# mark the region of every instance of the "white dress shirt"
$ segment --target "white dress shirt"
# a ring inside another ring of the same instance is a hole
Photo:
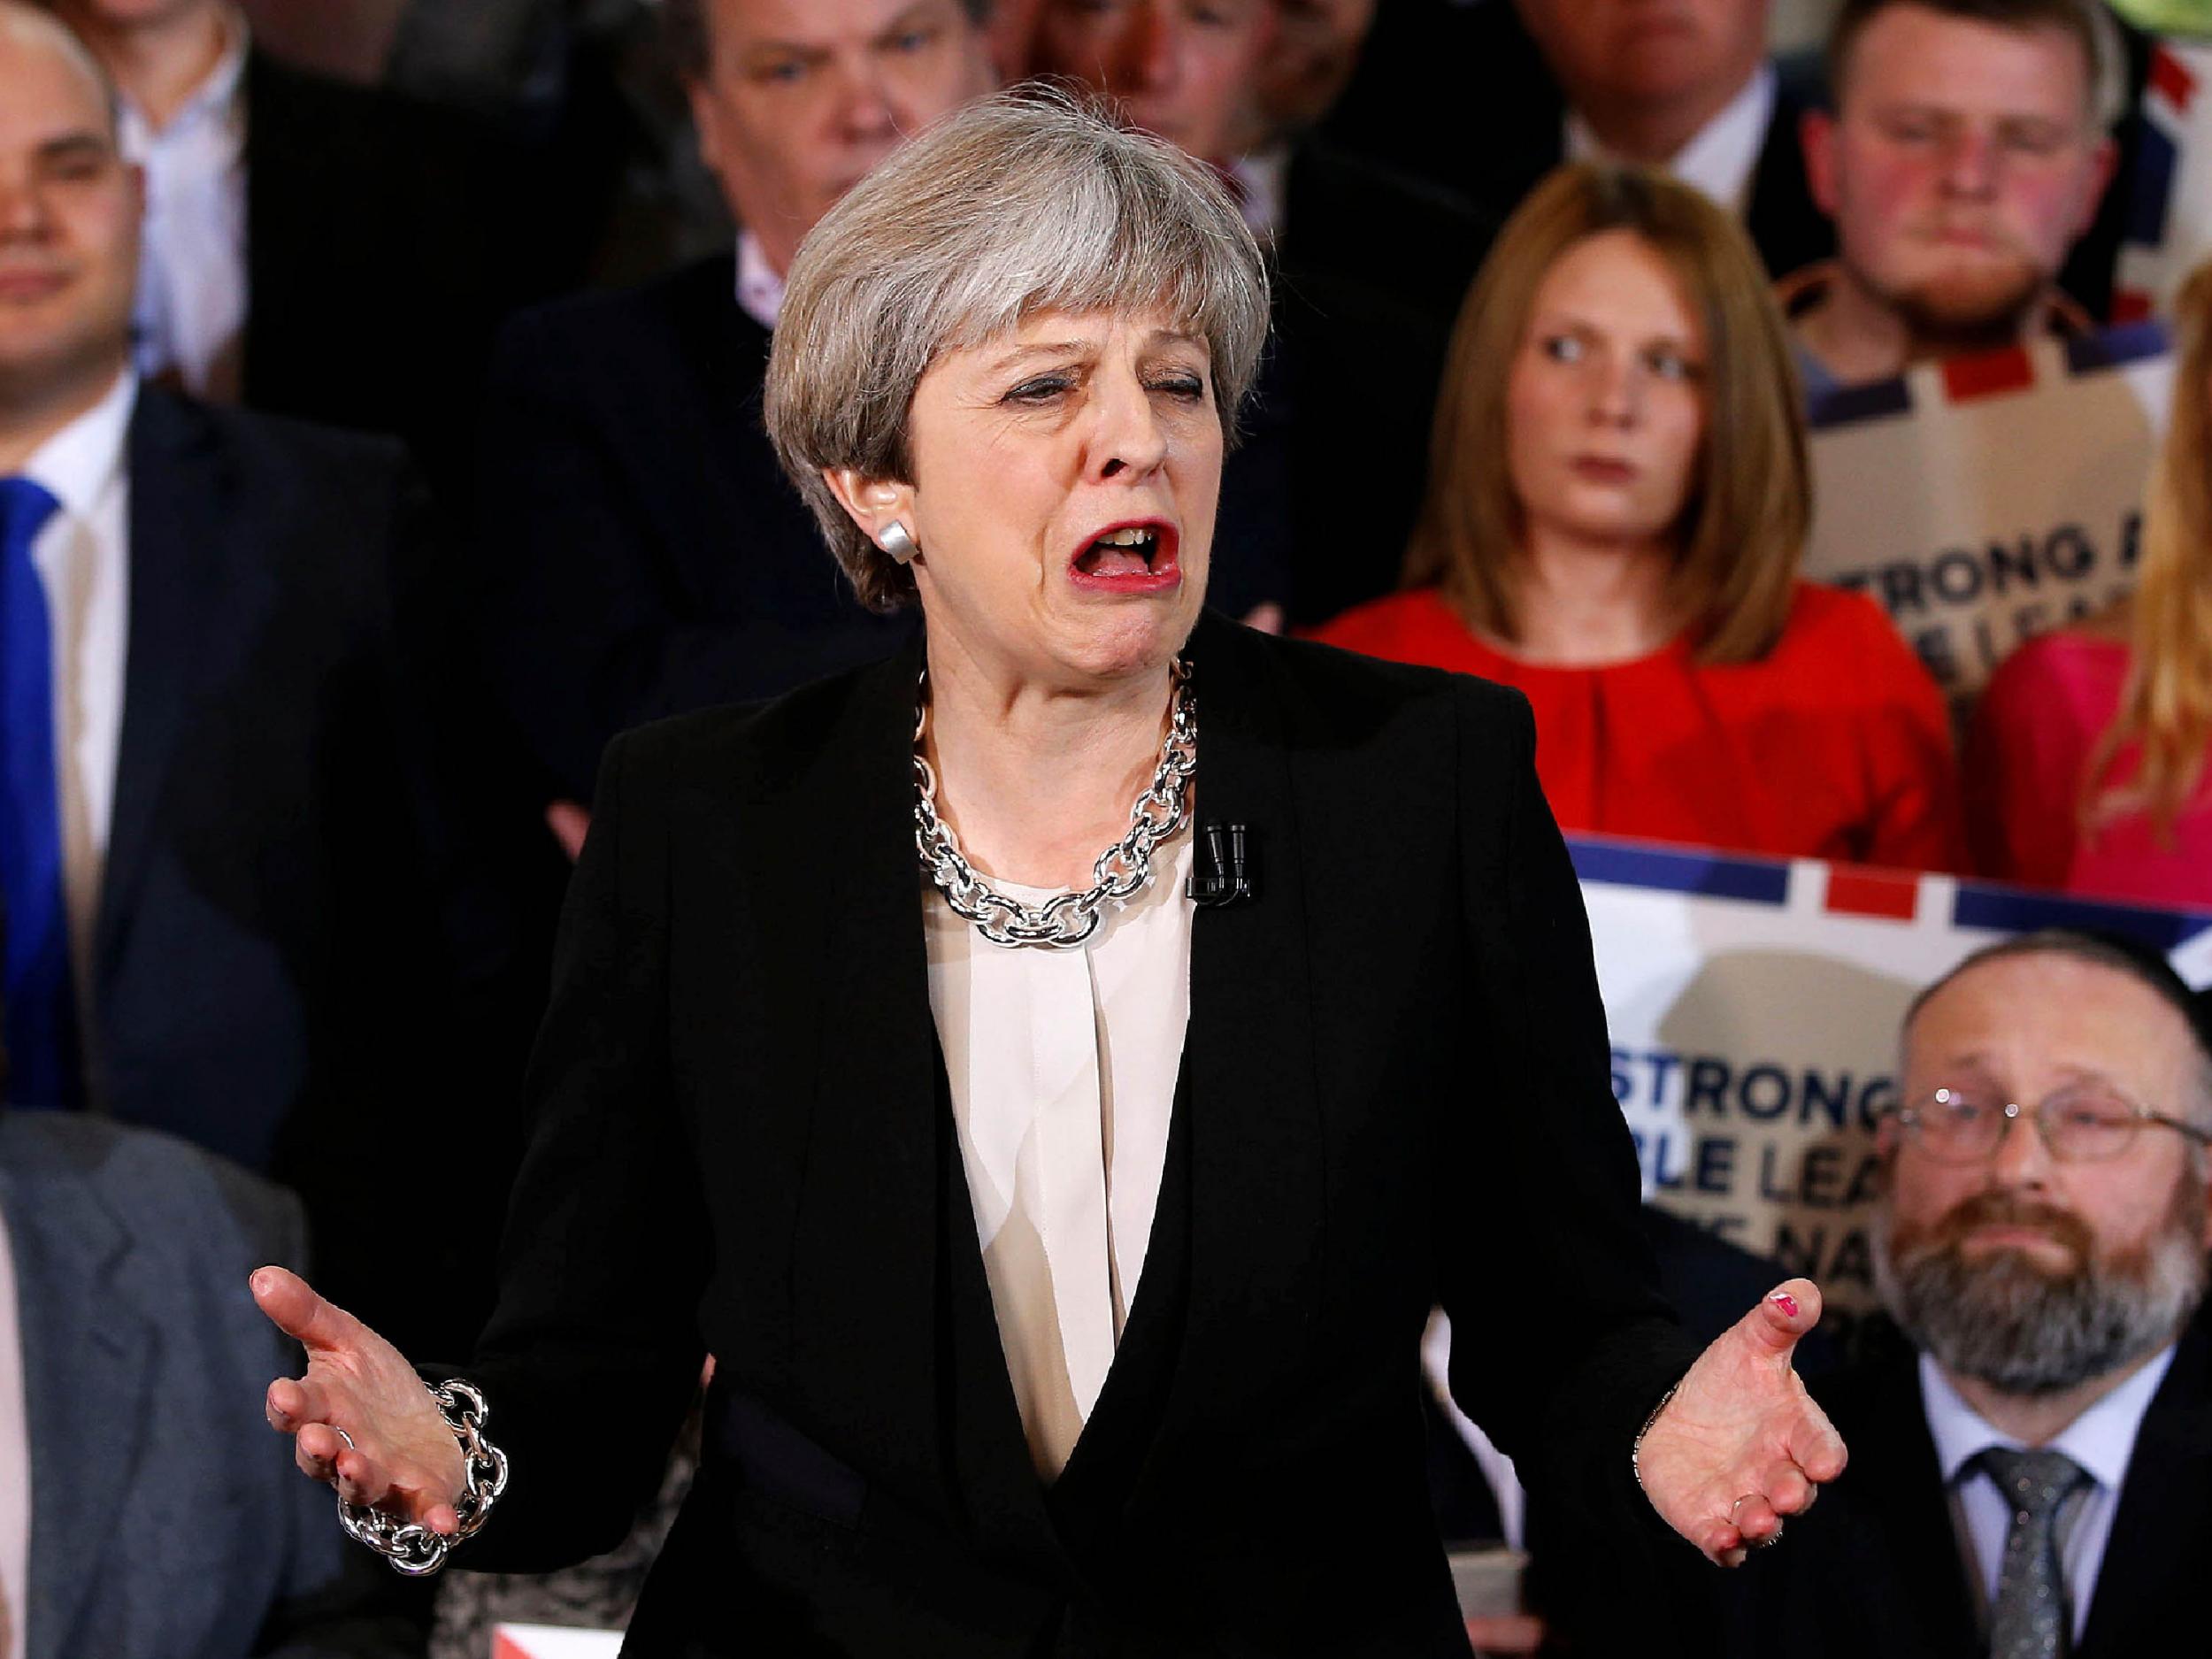
[[[0,1213],[0,1607],[7,1639],[0,1644],[0,1659],[25,1659],[27,1616],[27,1577],[32,1474],[16,1279],[5,1216]]]
[[[784,277],[772,267],[757,238],[749,231],[740,231],[736,253],[736,298],[741,308],[760,326],[772,334],[777,322],[786,285]]]
[[[1061,1472],[1101,1393],[1142,1271],[1159,1193],[1187,1019],[1192,902],[1185,893],[1192,837],[1187,829],[1155,854],[1155,879],[1077,949],[1006,949],[988,943],[928,885],[925,909],[931,1006],[946,1064],[963,1163],[1002,1345],[1034,1466],[1048,1481]],[[1052,895],[997,880],[995,888],[1027,903]]]
[[[167,125],[157,129],[127,100],[119,112],[123,155],[144,170],[147,190],[135,325],[138,366],[149,378],[173,373],[195,396],[232,402],[240,395],[243,338],[249,306],[246,137],[248,115],[242,80],[249,35],[242,17],[227,16],[228,45],[212,70]]]
[[[32,557],[45,592],[52,638],[54,728],[66,904],[81,1010],[90,1008],[88,978],[91,941],[111,819],[127,658],[129,510],[126,442],[140,381],[127,369],[100,402],[32,454],[22,471],[61,503],[33,543]]]
[[[1774,115],[1777,99],[1777,74],[1770,63],[1763,63],[1747,85],[1668,161],[1664,170],[1673,177],[1696,188],[1716,203],[1740,215],[1748,208],[1752,180]],[[1569,161],[1614,160],[1581,116],[1571,108],[1565,118],[1564,155]]]
[[[2091,1483],[2067,1501],[2057,1518],[2060,1560],[2071,1605],[2074,1640],[2082,1635],[2128,1465],[2145,1412],[2170,1365],[2175,1349],[2170,1345],[2039,1449],[1993,1427],[1962,1398],[1932,1357],[1923,1352],[1918,1365],[1924,1410],[1950,1500],[1954,1524],[1985,1620],[1993,1604],[2011,1521],[2011,1507],[1993,1478],[1970,1462],[1985,1448],[2056,1450],[2067,1455],[2090,1476]]]
[[[1495,1446],[1484,1431],[1460,1409],[1449,1388],[1450,1322],[1440,1308],[1432,1311],[1421,1341],[1422,1368],[1430,1392],[1477,1464],[1490,1490],[1499,1513],[1503,1540],[1511,1549],[1524,1549],[1526,1545],[1526,1496],[1512,1459]]]

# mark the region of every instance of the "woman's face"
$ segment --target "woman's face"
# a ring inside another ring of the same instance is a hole
[[[1705,342],[1699,321],[1661,254],[1632,231],[1611,229],[1576,242],[1556,259],[1540,284],[1509,378],[1507,442],[1511,479],[1532,537],[1546,534],[1586,543],[1643,546],[1672,534],[1692,487],[1705,424]]]
[[[911,484],[859,486],[861,505],[886,509],[865,529],[895,518],[905,523],[922,550],[913,567],[935,657],[949,648],[997,672],[1074,689],[1160,668],[1183,646],[1202,604],[1225,447],[1207,344],[1156,313],[1043,313],[994,342],[945,353],[919,380],[909,414]]]

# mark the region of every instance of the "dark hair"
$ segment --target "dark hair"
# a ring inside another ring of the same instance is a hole
[[[2170,1006],[2182,1018],[2195,1044],[2200,1069],[2212,1082],[2212,1000],[2193,990],[2161,953],[2136,939],[2111,931],[2053,926],[1991,943],[1975,951],[1914,996],[1901,1025],[1909,1028],[1932,997],[1966,972],[1987,962],[2035,955],[2059,956],[2107,968],[2127,976]]]
[[[2109,112],[2103,108],[2106,80],[2118,65],[2111,61],[2116,43],[2099,0],[1843,0],[1829,34],[1824,59],[1832,104],[1839,106],[1852,55],[1861,34],[1882,12],[1909,5],[1956,20],[1982,23],[2016,33],[2048,28],[2063,33],[2077,43],[2084,58],[2087,105],[2101,125],[2109,123]]]
[[[711,63],[711,35],[708,15],[714,0],[661,0],[659,4],[665,49],[674,71],[685,81],[697,81],[706,74]],[[995,0],[959,0],[972,27],[980,28],[989,22]]]

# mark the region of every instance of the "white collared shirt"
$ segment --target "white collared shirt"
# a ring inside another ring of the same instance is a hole
[[[70,936],[81,1009],[88,1009],[89,953],[110,830],[124,698],[128,625],[129,517],[127,440],[140,381],[127,368],[99,403],[50,439],[28,458],[22,471],[61,503],[33,543],[32,557],[46,594],[51,637],[55,752]]]
[[[1421,1340],[1420,1354],[1425,1380],[1433,1399],[1475,1462],[1490,1491],[1499,1514],[1503,1541],[1512,1549],[1526,1548],[1526,1494],[1517,1477],[1516,1465],[1459,1407],[1448,1386],[1451,1328],[1448,1316],[1439,1307],[1432,1310]]]
[[[0,1604],[5,1610],[6,1640],[0,1643],[0,1659],[25,1659],[28,1609],[27,1580],[32,1477],[25,1376],[18,1306],[18,1290],[5,1215],[0,1212]]]
[[[2173,1361],[2171,1344],[2039,1449],[2061,1451],[2087,1473],[2093,1483],[2068,1501],[2057,1518],[2061,1563],[2071,1605],[2073,1638],[2078,1641],[2085,1625],[2122,1487],[2144,1415]],[[1954,1525],[1985,1617],[1995,1600],[2004,1550],[2011,1525],[2011,1507],[1992,1477],[1971,1463],[1985,1448],[2029,1449],[2023,1441],[1990,1425],[1961,1395],[1932,1356],[1923,1352],[1918,1363],[1924,1414],[1951,1502]]]
[[[741,308],[764,329],[772,333],[776,326],[786,286],[785,278],[770,265],[758,238],[749,231],[741,231],[737,241],[736,259],[736,298]]]
[[[1157,1204],[1188,1016],[1192,902],[1185,892],[1193,836],[1187,828],[1156,853],[1153,884],[1105,919],[1091,940],[1077,949],[1006,949],[987,943],[923,876],[931,1006],[949,1076],[959,1146],[1002,1347],[1034,1466],[1048,1481],[1061,1472],[1100,1395],[1140,1281]],[[1052,895],[994,880],[1008,896],[1037,904]]]
[[[173,373],[194,396],[228,402],[239,396],[249,293],[246,140],[248,114],[242,83],[250,36],[242,16],[228,13],[228,45],[212,70],[171,120],[158,130],[127,100],[120,112],[122,153],[146,173],[146,200],[134,328],[138,367],[149,378]]]
[[[1740,215],[1747,210],[1753,178],[1774,116],[1777,100],[1777,74],[1771,64],[1763,61],[1746,85],[1664,165],[1667,173],[1698,188],[1710,199]],[[1614,159],[1579,113],[1570,108],[1564,121],[1564,155],[1569,161]]]

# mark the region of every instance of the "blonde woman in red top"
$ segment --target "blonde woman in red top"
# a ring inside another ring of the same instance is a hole
[[[1963,846],[1947,718],[1935,684],[1871,600],[1797,579],[1810,500],[1803,419],[1783,325],[1752,249],[1734,220],[1693,188],[1640,171],[1575,165],[1555,173],[1509,219],[1461,312],[1434,428],[1428,498],[1405,565],[1405,591],[1351,611],[1318,631],[1323,640],[1370,654],[1476,674],[1516,686],[1535,706],[1541,781],[1563,828],[1762,852],[1947,871],[1962,867]]]
[[[1968,754],[1974,851],[1987,874],[2104,898],[2212,907],[2212,264],[2193,275],[2177,304],[2177,353],[2173,414],[2147,509],[2138,589],[2129,600],[2080,626],[2047,634],[2019,647],[1992,678],[1978,710]]]

